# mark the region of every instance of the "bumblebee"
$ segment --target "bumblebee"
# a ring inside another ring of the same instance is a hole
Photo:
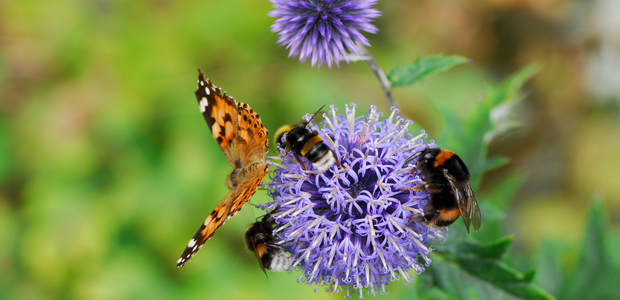
[[[292,151],[297,161],[306,169],[305,165],[301,160],[299,156],[306,157],[319,172],[323,172],[327,170],[335,163],[342,167],[336,157],[333,151],[325,144],[317,131],[308,129],[308,124],[320,111],[323,107],[312,116],[309,121],[296,125],[287,125],[283,126],[277,130],[275,142],[280,142],[282,146],[287,152]],[[283,141],[283,137],[286,132],[286,137]]]
[[[254,223],[247,228],[245,235],[245,239],[247,248],[254,253],[263,272],[267,275],[265,270],[268,269],[275,272],[279,272],[287,270],[291,267],[292,263],[291,259],[280,246],[276,245],[277,240],[273,234],[273,226],[275,225],[275,221],[270,214],[266,214],[262,219],[263,220]]]
[[[418,191],[427,190],[429,195],[429,201],[423,216],[419,215],[414,216],[410,219],[417,222],[424,221],[428,222],[428,224],[442,227],[450,225],[461,215],[468,232],[471,224],[473,223],[473,228],[478,231],[481,225],[481,213],[476,199],[469,182],[470,176],[468,168],[457,154],[449,150],[434,148],[427,148],[420,152],[415,167],[420,175],[424,180],[423,184],[408,189],[412,189]]]

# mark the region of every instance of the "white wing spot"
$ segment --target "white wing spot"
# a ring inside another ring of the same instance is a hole
[[[187,257],[188,260],[191,256],[191,254],[188,254]]]
[[[203,86],[204,86],[204,82],[203,81],[199,81],[200,85]]]
[[[196,243],[196,240],[195,239],[191,239],[188,244],[188,247],[194,247]]]
[[[181,263],[182,261],[183,263],[183,258],[179,258],[179,261],[178,259],[177,264]]]
[[[208,104],[207,98],[203,97],[199,104],[200,108],[200,110],[203,114],[206,110],[206,106],[207,108]]]
[[[194,247],[193,245],[192,251],[195,252],[196,252],[197,246],[196,244]]]
[[[208,95],[210,95],[210,88],[208,87],[203,88],[205,89],[205,93]]]

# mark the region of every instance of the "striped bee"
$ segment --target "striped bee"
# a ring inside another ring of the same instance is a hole
[[[261,219],[263,220],[254,223],[247,228],[245,235],[246,247],[255,254],[261,268],[266,275],[266,269],[276,272],[279,272],[287,270],[291,267],[292,263],[291,259],[280,246],[276,245],[277,240],[273,234],[273,229],[275,222],[271,214],[267,214]]]
[[[318,131],[309,129],[308,125],[321,110],[324,106],[312,116],[312,118],[307,122],[295,125],[284,125],[276,131],[276,143],[281,143],[281,146],[288,152],[293,152],[294,156],[299,163],[307,170],[305,165],[299,157],[305,157],[319,172],[323,172],[329,169],[335,163],[342,167],[336,157],[334,153],[323,141],[319,135]],[[286,138],[283,137],[286,132]]]

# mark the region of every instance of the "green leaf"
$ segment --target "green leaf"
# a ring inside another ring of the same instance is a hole
[[[522,273],[504,263],[501,259],[514,239],[514,236],[509,236],[487,243],[483,243],[461,239],[455,243],[448,243],[441,245],[436,245],[436,250],[432,254],[433,263],[422,276],[428,276],[432,279],[431,283],[426,282],[426,286],[434,286],[439,288],[449,295],[461,299],[554,299],[554,297],[546,292],[538,286],[531,283],[535,275],[535,270]]]
[[[438,288],[432,288],[429,290],[423,295],[422,295],[421,299],[424,300],[457,300],[458,298],[453,297],[445,292]]]
[[[535,282],[554,295],[558,296],[561,287],[566,280],[567,272],[561,268],[562,261],[566,261],[568,256],[566,252],[571,251],[567,245],[552,241],[553,240],[544,240],[539,248],[537,263],[538,275],[535,279]]]
[[[519,127],[519,122],[498,117],[502,115],[501,111],[509,110],[516,103],[522,99],[519,92],[524,83],[538,71],[537,65],[533,64],[527,66],[513,74],[498,85],[492,84],[487,85],[485,97],[468,112],[464,119],[460,120],[455,114],[455,107],[448,107],[439,103],[435,103],[443,117],[446,125],[444,130],[437,140],[437,144],[442,148],[449,149],[459,154],[467,165],[471,174],[471,183],[475,190],[478,185],[482,175],[488,171],[500,167],[508,162],[507,158],[503,157],[488,158],[488,147],[491,141],[497,136]]]
[[[535,277],[537,270],[538,269],[534,268],[530,270],[526,272],[525,272],[523,277],[524,281],[529,282],[527,283],[532,282]]]
[[[430,75],[441,71],[445,71],[456,65],[470,62],[468,58],[456,55],[451,56],[437,55],[420,58],[409,64],[398,67],[390,71],[387,75],[392,87],[398,87],[411,85],[425,78]]]
[[[603,197],[599,195],[595,195],[592,200],[586,228],[582,242],[583,248],[581,256],[577,265],[568,277],[559,295],[561,299],[620,299],[620,290],[617,286],[620,281],[620,266],[613,264],[611,255],[607,250],[608,222]],[[617,251],[616,248],[611,251]]]

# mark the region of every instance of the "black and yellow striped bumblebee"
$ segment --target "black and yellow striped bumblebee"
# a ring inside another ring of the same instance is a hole
[[[423,215],[415,215],[410,220],[418,222],[424,221],[431,225],[442,227],[448,226],[461,216],[468,232],[472,223],[474,230],[479,231],[481,224],[481,213],[476,199],[469,182],[470,176],[468,168],[458,155],[450,150],[434,148],[426,148],[420,152],[415,167],[424,181],[421,185],[406,189],[419,191],[428,190],[429,201]]]
[[[276,244],[277,240],[273,233],[275,222],[271,214],[267,214],[259,221],[254,223],[247,228],[245,235],[245,239],[247,248],[254,253],[263,272],[267,275],[265,270],[268,269],[275,272],[281,272],[290,269],[292,264],[292,260],[280,246]]]
[[[323,172],[329,169],[332,165],[337,164],[342,167],[335,154],[323,141],[319,135],[318,131],[309,129],[308,125],[321,110],[324,106],[311,117],[311,119],[307,122],[295,125],[285,125],[278,129],[275,135],[275,143],[281,143],[281,145],[287,152],[291,151],[298,162],[307,170],[305,165],[299,157],[305,157],[319,172]],[[283,141],[285,132],[287,134]]]

